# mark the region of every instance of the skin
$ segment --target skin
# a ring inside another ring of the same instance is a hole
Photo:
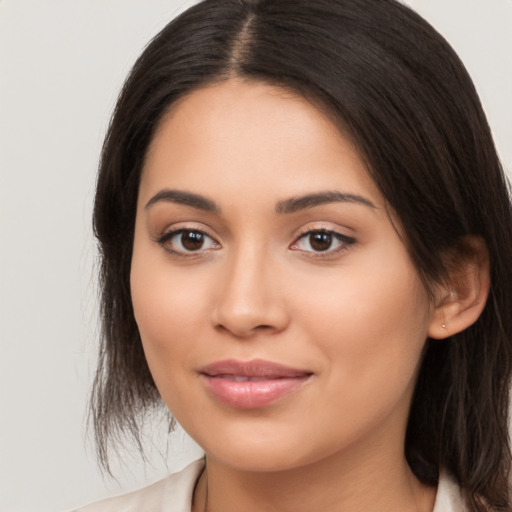
[[[262,511],[432,511],[435,490],[420,485],[404,460],[404,438],[409,406],[426,337],[441,330],[439,308],[433,307],[397,230],[398,224],[366,170],[356,149],[318,109],[301,97],[276,87],[233,79],[195,91],[174,104],[161,123],[150,146],[142,174],[137,212],[131,276],[132,303],[148,363],[162,398],[182,426],[203,447],[208,465],[195,491],[194,511],[204,511],[207,497],[209,512]],[[216,361],[235,358],[244,361],[259,358],[310,371],[313,375],[298,390],[263,408],[244,410],[221,403],[206,390],[197,369]],[[363,198],[363,202],[334,201],[289,213],[276,213],[276,204],[289,199],[324,191],[336,191]],[[215,203],[218,211],[206,210],[155,196],[164,190],[178,190],[200,195]],[[201,248],[187,252],[180,243],[180,234],[162,241],[164,234],[181,229],[207,233]],[[350,239],[335,240],[327,251],[315,251],[307,231],[330,230]]]

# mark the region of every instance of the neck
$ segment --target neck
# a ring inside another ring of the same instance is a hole
[[[255,472],[239,470],[207,456],[206,468],[198,483],[194,499],[193,512],[263,512],[309,512],[316,509],[325,512],[353,511],[378,512],[404,511],[417,512],[432,512],[436,489],[426,487],[415,478],[404,457],[391,457],[392,450],[375,450],[373,446],[367,446],[365,458],[359,452],[357,460],[345,453],[342,457],[335,455],[307,465],[287,470],[271,472]]]

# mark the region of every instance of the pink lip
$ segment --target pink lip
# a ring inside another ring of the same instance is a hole
[[[223,403],[236,408],[253,409],[266,406],[288,395],[303,385],[312,375],[311,371],[293,368],[267,361],[255,359],[245,362],[234,360],[227,360],[219,361],[204,367],[199,370],[202,382],[213,396]]]

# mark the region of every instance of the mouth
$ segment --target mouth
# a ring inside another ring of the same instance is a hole
[[[224,360],[205,366],[199,370],[200,377],[208,392],[217,400],[234,408],[247,409],[255,409],[267,406],[282,399],[301,388],[312,377],[313,372],[306,370],[293,368],[268,361],[260,360],[253,360],[245,362],[234,360]]]

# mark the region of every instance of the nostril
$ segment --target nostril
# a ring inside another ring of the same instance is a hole
[[[272,286],[263,279],[262,272],[250,271],[246,266],[238,268],[235,264],[235,271],[232,266],[230,273],[214,303],[211,312],[211,325],[218,331],[229,332],[236,337],[245,338],[252,336],[255,332],[269,334],[280,331],[285,328],[289,321],[287,308],[285,302],[280,294],[275,294]]]
[[[248,338],[259,332],[260,333],[270,333],[279,329],[271,325],[267,324],[254,325],[231,322],[227,322],[225,323],[220,323],[215,326],[216,330],[220,332],[227,332],[236,337],[241,338]]]

